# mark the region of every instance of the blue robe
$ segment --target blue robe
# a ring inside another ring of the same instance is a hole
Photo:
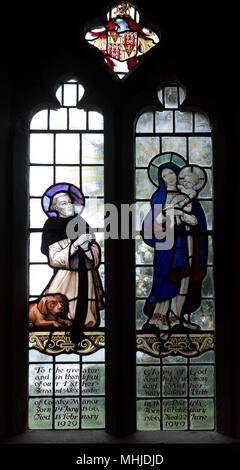
[[[191,227],[191,234],[193,241],[193,257],[191,267],[189,264],[187,238],[189,234],[185,229],[185,224],[175,225],[174,230],[174,243],[171,249],[159,250],[155,249],[154,262],[154,272],[152,289],[149,297],[146,302],[144,311],[146,315],[151,316],[154,310],[155,304],[158,302],[173,298],[178,294],[182,278],[189,276],[189,286],[184,305],[181,314],[191,313],[199,308],[201,301],[201,289],[202,281],[206,274],[207,264],[207,245],[206,224],[205,216],[202,208],[199,202],[196,200],[192,202],[192,210],[191,214],[195,215],[198,221],[198,225]],[[156,212],[154,213],[154,207],[158,204],[165,205],[167,194],[164,182],[161,176],[161,171],[165,168],[171,168],[177,175],[180,169],[172,163],[168,163],[159,166],[159,188],[154,194],[151,201],[152,208],[144,220],[142,233],[145,243],[154,248],[158,244],[165,242],[165,239],[159,241],[156,237],[152,229],[153,235],[149,237],[148,234],[154,223],[154,214],[156,216]]]

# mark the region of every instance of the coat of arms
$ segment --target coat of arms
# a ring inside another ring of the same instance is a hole
[[[140,56],[147,52],[159,42],[159,38],[156,33],[142,26],[138,22],[138,13],[136,9],[128,3],[122,2],[110,10],[109,15],[109,20],[106,25],[89,31],[86,35],[87,41],[99,49],[104,55],[107,63],[113,71],[117,72],[121,79],[126,73],[134,68],[139,60]]]
[[[137,52],[138,37],[137,32],[129,31],[117,34],[116,32],[109,31],[107,35],[107,52],[114,60],[114,58],[120,61],[125,61],[130,59],[136,56]]]

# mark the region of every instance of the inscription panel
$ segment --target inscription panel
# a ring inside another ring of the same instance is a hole
[[[79,429],[79,398],[57,398],[55,401],[55,429]]]
[[[105,428],[105,398],[83,398],[81,407],[82,425],[82,429],[95,428],[93,429],[101,428]]]
[[[214,366],[205,366],[190,366],[189,370],[190,386],[190,396],[214,396]]]
[[[172,400],[163,400],[163,430],[187,430],[187,400],[183,399],[174,399]]]
[[[53,389],[53,366],[50,364],[30,364],[29,369],[29,395],[52,395]]]
[[[74,395],[79,393],[80,368],[79,364],[57,364],[55,370],[55,391],[56,395]]]
[[[160,368],[156,366],[138,366],[137,369],[137,393],[138,397],[152,397],[159,396],[160,394]]]
[[[214,430],[214,399],[191,399],[189,407],[190,411],[190,429],[195,430]]]
[[[51,398],[29,398],[29,427],[32,429],[52,429],[52,418],[53,402]]]
[[[137,403],[137,429],[141,431],[142,430],[159,430],[160,428],[160,400],[138,400]]]
[[[82,379],[81,377],[82,393],[84,395],[103,395],[105,391],[105,370],[104,365],[100,364],[87,364],[82,366]]]
[[[163,366],[163,397],[172,396],[187,396],[187,366]]]

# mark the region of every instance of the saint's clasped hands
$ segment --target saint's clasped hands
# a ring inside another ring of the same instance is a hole
[[[82,234],[74,241],[71,247],[71,254],[73,255],[79,248],[83,250],[85,254],[89,259],[93,259],[93,256],[90,247],[91,242],[94,240],[94,236],[90,234]]]

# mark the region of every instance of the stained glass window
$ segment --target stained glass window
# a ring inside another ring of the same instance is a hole
[[[74,80],[61,83],[56,92],[59,105],[58,109],[44,109],[35,114],[31,121],[29,140],[29,340],[29,429],[99,429],[105,427],[104,306],[104,240],[102,231],[104,220],[104,177],[103,173],[104,155],[104,127],[103,116],[98,112],[77,107],[84,93],[82,85]]]
[[[159,90],[158,97],[163,109],[145,112],[139,117],[136,127],[136,195],[138,236],[136,242],[136,318],[137,342],[137,430],[214,430],[214,298],[213,265],[212,158],[212,147],[211,128],[207,116],[201,112],[182,110],[181,106],[185,99],[186,93],[185,89],[177,84],[168,84]]]
[[[131,4],[127,2],[119,2],[109,10],[107,17],[107,23],[103,26],[96,27],[88,31],[85,37],[88,42],[100,50],[104,56],[106,62],[113,71],[116,72],[119,78],[123,78],[128,72],[134,68],[142,56],[155,46],[159,41],[159,36],[153,31],[146,27],[142,26],[139,22],[139,14],[136,8]]]

